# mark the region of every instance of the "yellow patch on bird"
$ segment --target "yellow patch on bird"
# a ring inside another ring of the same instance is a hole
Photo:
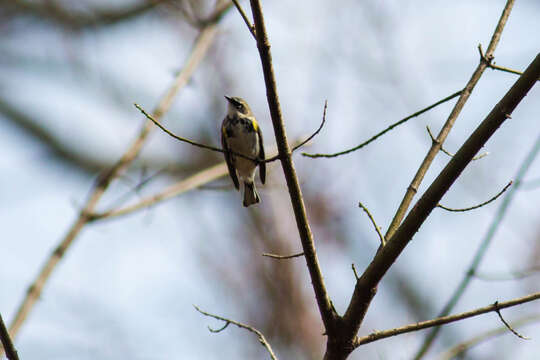
[[[252,123],[254,129],[257,133],[259,127],[257,121],[256,122],[255,118],[253,118]]]

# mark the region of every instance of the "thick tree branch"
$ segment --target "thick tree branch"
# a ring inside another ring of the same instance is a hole
[[[519,305],[540,299],[540,292],[538,292],[527,296],[500,303],[498,302],[481,308],[449,316],[441,317],[434,319],[404,326],[398,328],[382,331],[380,331],[355,339],[355,347],[385,338],[429,328],[446,324],[481,315],[490,312],[495,312],[499,313],[499,310],[502,309]],[[508,324],[504,321],[505,325]]]
[[[292,154],[288,143],[277,92],[269,41],[267,36],[260,0],[250,0],[257,37],[257,45],[261,60],[266,87],[267,98],[282,166],[288,188],[305,257],[321,316],[327,333],[332,333],[337,315],[330,300],[326,289],[316,253],[313,237],[308,221],[302,194],[292,159]]]
[[[460,96],[449,116],[425,157],[409,186],[387,231],[386,236],[387,239],[391,238],[403,219],[423,179],[435,157],[440,150],[442,145],[446,139],[462,109],[487,66],[487,61],[480,61]],[[496,27],[487,50],[486,55],[488,58],[492,58],[496,47],[499,41],[504,27],[507,21],[515,0],[508,0]]]
[[[140,152],[150,132],[154,126],[151,121],[147,121],[142,128],[138,136],[114,166],[101,174],[98,179],[94,188],[79,215],[64,237],[42,267],[37,277],[29,288],[23,301],[20,305],[10,327],[10,332],[14,338],[36,302],[39,298],[45,284],[63,256],[79,233],[90,220],[88,214],[92,213],[111,182],[124,172]],[[167,112],[179,90],[185,86],[196,68],[204,57],[216,34],[216,23],[206,25],[199,35],[184,67],[175,80],[173,84],[154,110],[154,118],[159,119]]]
[[[502,124],[509,118],[511,113],[536,82],[537,78],[540,74],[540,53],[537,56],[524,73],[515,83],[502,99],[469,137],[456,154],[441,172],[412,209],[401,225],[391,238],[387,240],[386,246],[379,249],[373,260],[357,282],[350,304],[344,316],[344,320],[349,328],[349,336],[356,334],[374,295],[379,282],[392,265],[449,188],[456,180],[475,155]]]
[[[0,341],[4,349],[0,348],[0,355],[2,350],[5,351],[6,356],[10,360],[19,360],[17,352],[14,346],[9,333],[2,318],[0,313]]]

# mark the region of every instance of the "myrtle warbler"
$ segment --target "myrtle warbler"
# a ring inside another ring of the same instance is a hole
[[[222,123],[221,130],[221,138],[228,170],[236,189],[239,190],[239,185],[238,176],[244,184],[244,196],[243,205],[247,207],[260,201],[254,182],[256,168],[259,164],[259,173],[261,181],[264,185],[266,175],[265,156],[262,133],[260,128],[251,110],[246,101],[238,97],[229,97],[225,96],[228,102],[228,111],[226,116]],[[251,159],[234,155],[234,153],[243,155]]]

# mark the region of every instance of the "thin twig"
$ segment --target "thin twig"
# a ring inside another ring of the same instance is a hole
[[[146,112],[140,105],[135,103],[134,105],[146,118],[150,120],[163,131],[169,135],[177,140],[188,143],[194,146],[214,151],[222,153],[226,152],[222,148],[218,148],[213,146],[202,144],[183,137],[181,137],[173,133],[162,125],[162,124],[151,115]],[[246,157],[250,160],[252,158]],[[234,155],[240,155],[239,153]]]
[[[489,59],[485,56],[482,50],[481,44],[478,45],[478,49],[480,56],[481,60],[485,61],[486,62],[488,67],[494,70],[497,70],[518,75],[522,75],[523,73],[519,71],[505,67],[499,66],[494,64],[493,60],[492,62],[493,58]],[[537,80],[540,81],[540,78]]]
[[[7,357],[10,360],[19,360],[17,352],[14,346],[9,333],[2,318],[0,313],[0,340]],[[0,348],[0,358],[2,349]]]
[[[498,310],[515,306],[540,299],[540,292],[537,292],[524,297],[518,298],[504,302],[498,303],[498,302],[484,307],[461,313],[449,316],[440,317],[430,320],[407,325],[397,328],[382,331],[378,331],[362,337],[357,338],[354,343],[355,347],[382,339],[402,334],[442,325],[473,317]]]
[[[497,300],[494,304],[494,305],[496,308],[495,310],[498,315],[500,319],[509,331],[510,331],[516,336],[524,340],[530,340],[530,338],[528,337],[526,337],[520,334],[514,329],[510,325],[510,324],[506,322],[501,313],[498,301]]]
[[[245,23],[255,40],[257,39],[254,25],[251,24],[251,22],[243,9],[237,0],[232,0],[232,1],[240,14]]]
[[[169,130],[158,121],[151,115],[146,112],[140,105],[134,104],[135,107],[140,111],[150,120],[163,131],[170,136],[175,139],[179,141],[187,143],[194,146],[217,152],[223,153],[226,151],[221,148],[218,148],[213,146],[200,143],[194,141],[177,135]],[[256,162],[263,163],[269,163],[280,159],[279,154],[266,159],[264,161],[259,159],[253,158],[243,154],[231,151],[229,152],[236,156],[244,158]],[[318,129],[310,136],[292,149],[292,153],[310,140],[319,133],[323,126],[325,121],[325,117],[323,117],[323,121]],[[326,106],[325,109],[326,112]]]
[[[382,234],[379,226],[378,226],[369,210],[360,202],[359,203],[359,207],[363,209],[363,210],[367,215],[372,223],[379,237],[381,244],[381,246],[385,246],[386,242],[386,241],[383,234]]]
[[[310,136],[304,141],[301,143],[292,148],[292,152],[300,148],[304,145],[310,141],[320,132],[324,125],[326,120],[326,116],[327,110],[328,101],[326,99],[324,105],[322,121],[318,129]]]
[[[87,201],[79,215],[66,234],[46,261],[35,280],[30,286],[23,301],[20,305],[10,326],[10,334],[15,337],[36,302],[39,298],[44,287],[53,271],[80,232],[91,219],[88,214],[92,213],[111,182],[124,172],[140,152],[153,126],[149,120],[144,125],[140,131],[138,136],[132,144],[112,168],[105,171],[100,175]],[[183,69],[177,76],[168,91],[153,111],[155,119],[161,118],[169,109],[176,95],[188,82],[197,67],[206,54],[217,32],[217,27],[215,23],[209,23],[199,34]]]
[[[441,147],[446,139],[469,97],[481,77],[487,66],[486,61],[480,61],[464,89],[442,128],[437,136],[436,141],[432,145],[418,169],[407,190],[392,220],[386,233],[386,238],[390,240],[404,218],[414,197],[434,159],[439,152]],[[498,44],[504,27],[509,16],[515,0],[507,0],[506,4],[491,38],[486,54],[488,58],[492,57],[495,50]],[[420,355],[415,359],[418,360],[422,355]]]
[[[520,186],[521,182],[540,150],[540,134],[536,140],[531,149],[521,164],[515,177],[515,185],[506,194],[500,206],[497,210],[493,219],[486,233],[474,255],[473,259],[461,281],[454,291],[452,295],[439,314],[439,316],[445,316],[449,314],[462,296],[468,286],[485,255],[514,197]],[[416,360],[420,359],[433,342],[440,328],[433,328],[426,337],[422,346],[417,355]]]
[[[351,266],[353,272],[356,280],[358,281],[359,279],[359,277],[354,263],[352,263]]]
[[[455,359],[458,355],[462,354],[466,351],[484,341],[489,340],[494,337],[500,335],[508,333],[506,326],[503,325],[499,327],[485,332],[475,336],[468,340],[458,344],[454,346],[450,349],[446,351],[437,358],[440,360],[448,360]],[[537,322],[540,320],[540,314],[532,314],[523,317],[511,323],[512,327],[514,328]]]
[[[250,0],[257,38],[257,45],[261,61],[265,84],[268,103],[281,162],[288,189],[303,250],[321,317],[327,333],[333,333],[338,315],[333,306],[328,295],[317,256],[312,232],[308,221],[302,193],[296,173],[281,111],[273,67],[269,41],[264,21],[260,0]]]
[[[194,304],[194,308],[200,313],[206,316],[214,318],[218,320],[226,322],[225,326],[218,330],[214,330],[209,327],[210,332],[219,332],[224,330],[228,325],[228,324],[232,324],[256,334],[258,338],[260,343],[265,347],[267,351],[270,355],[272,360],[278,360],[272,349],[270,345],[262,333],[258,330],[251,326],[229,319],[216,315],[206,312],[202,310]]]
[[[352,148],[343,151],[330,154],[323,154],[319,153],[315,154],[303,153],[301,155],[312,158],[331,158],[350,153],[360,149],[374,141],[389,131],[413,118],[418,116],[434,108],[439,105],[444,103],[460,95],[464,90],[460,90],[444,98],[429,106],[418,111],[402,119],[391,125],[382,131],[376,134],[366,141]]]
[[[268,253],[263,253],[262,256],[268,257],[276,259],[289,259],[304,256],[304,254],[305,253],[301,252],[299,253],[298,253],[290,255],[279,255]]]
[[[437,141],[433,134],[432,134],[431,130],[429,126],[426,126],[427,131],[433,143]],[[489,155],[489,152],[485,152],[481,154],[477,156],[476,156],[471,160],[475,161],[478,160],[484,157]],[[440,150],[440,151],[444,153],[450,157],[452,157],[455,155],[448,151],[441,145]]]
[[[484,206],[494,201],[502,195],[513,183],[513,181],[510,181],[500,192],[490,199],[484,202],[477,205],[471,207],[458,209],[454,208],[451,208],[438,204],[437,207],[441,208],[447,211],[454,212],[464,212],[476,209]]]

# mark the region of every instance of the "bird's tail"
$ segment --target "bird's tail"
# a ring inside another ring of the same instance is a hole
[[[243,206],[246,207],[260,202],[260,200],[254,184],[253,182],[244,182],[244,195]]]

